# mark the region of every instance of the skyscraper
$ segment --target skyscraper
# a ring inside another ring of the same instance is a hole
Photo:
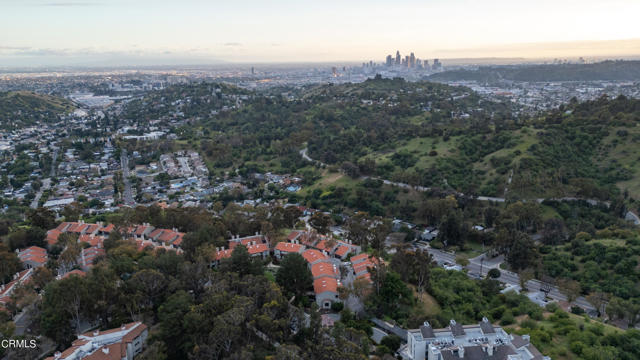
[[[432,69],[435,70],[440,70],[442,66],[442,65],[439,60],[440,59],[434,59],[433,62]]]
[[[387,55],[386,60],[386,66],[392,66],[393,62],[393,60],[392,55]]]
[[[409,60],[409,68],[415,68],[416,62],[416,58],[413,52],[411,52]]]
[[[408,67],[410,66],[410,58],[407,54],[407,56],[405,56],[405,58],[403,62],[403,66]]]
[[[396,65],[401,65],[401,56],[399,52],[399,49],[396,53],[395,62]]]

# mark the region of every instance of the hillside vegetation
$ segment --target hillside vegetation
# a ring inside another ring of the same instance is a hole
[[[239,107],[218,113],[211,111],[235,97],[217,95],[210,84],[193,84],[150,95],[130,105],[129,114],[141,119],[171,117],[175,109],[149,106],[160,101],[169,102],[178,100],[185,94],[202,94],[179,106],[183,112],[196,115],[199,121],[192,126],[180,127],[177,145],[197,147],[203,153],[214,173],[238,169],[245,171],[260,170],[294,173],[309,165],[298,154],[306,146],[311,158],[341,169],[349,177],[374,176],[394,181],[473,194],[524,199],[572,196],[608,200],[624,195],[640,196],[640,179],[637,172],[639,164],[635,149],[640,147],[640,101],[621,97],[615,99],[603,98],[582,103],[574,102],[532,118],[513,116],[511,105],[484,100],[468,88],[425,82],[407,82],[401,79],[375,78],[359,84],[319,85],[303,89],[297,100],[225,88],[223,92],[243,93],[248,95]]]
[[[59,115],[72,111],[74,107],[72,103],[65,99],[57,97],[29,92],[0,92],[0,127],[5,128],[13,128],[32,125],[37,121],[56,121]]]

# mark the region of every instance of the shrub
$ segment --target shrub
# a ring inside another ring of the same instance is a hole
[[[533,330],[537,329],[537,322],[529,318],[526,318],[520,322],[520,327],[525,328],[531,329]]]
[[[343,310],[344,306],[345,305],[341,302],[333,302],[331,305],[331,310],[335,312],[339,312]]]
[[[501,273],[499,269],[493,268],[490,271],[489,269],[488,276],[491,278],[496,279],[500,277],[501,275]]]
[[[504,326],[513,324],[515,320],[513,315],[511,311],[509,309],[502,314],[500,325]]]
[[[571,313],[579,315],[583,314],[585,312],[581,307],[577,306],[572,306],[571,309]]]

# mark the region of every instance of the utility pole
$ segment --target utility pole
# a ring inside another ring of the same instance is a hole
[[[480,261],[481,261],[480,271],[480,275],[483,276],[483,270],[484,254],[483,256]]]

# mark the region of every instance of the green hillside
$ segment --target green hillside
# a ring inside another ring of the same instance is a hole
[[[32,125],[38,121],[49,121],[56,120],[59,115],[72,111],[74,107],[70,101],[62,98],[46,95],[20,91],[21,92],[0,92],[0,127],[5,128],[14,128]]]
[[[299,157],[299,150],[306,146],[310,157],[345,171],[350,177],[373,176],[394,181],[479,195],[527,198],[574,196],[608,200],[627,192],[634,197],[640,196],[639,158],[636,151],[640,146],[640,101],[621,97],[614,99],[604,98],[582,103],[573,102],[535,117],[514,117],[510,104],[487,101],[469,89],[428,82],[407,82],[401,79],[376,78],[357,84],[311,86],[301,90],[297,101],[253,92],[240,108],[213,115],[211,109],[221,104],[210,105],[205,101],[183,103],[180,110],[198,114],[201,120],[197,125],[180,129],[180,138],[175,144],[193,144],[203,152],[214,173],[238,168],[244,171],[259,170],[293,173],[310,165]],[[170,89],[177,99],[185,92],[211,94],[212,84],[192,84],[184,89],[178,87]],[[139,114],[140,104],[151,104],[159,95],[153,93],[130,106],[129,112]],[[172,108],[156,107],[152,115],[158,119],[172,112]]]

